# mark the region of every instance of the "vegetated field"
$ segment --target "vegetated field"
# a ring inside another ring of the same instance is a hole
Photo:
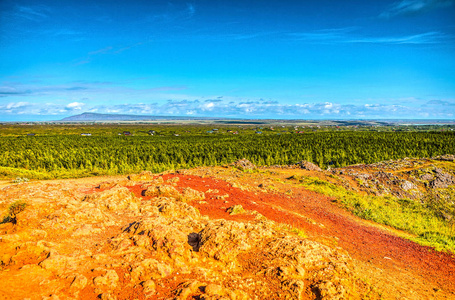
[[[0,146],[0,176],[5,177],[23,176],[29,178],[41,179],[123,174],[148,170],[155,172],[173,169],[226,164],[242,158],[247,158],[258,166],[273,165],[285,165],[304,160],[316,163],[322,168],[343,166],[360,163],[371,163],[385,160],[409,157],[428,157],[449,153],[455,153],[455,135],[454,131],[422,132],[417,131],[403,132],[366,131],[372,129],[332,128],[307,128],[296,130],[293,126],[272,128],[231,126],[214,128],[206,126],[181,125],[137,126],[105,125],[79,126],[5,126],[1,127]],[[79,136],[83,132],[92,133],[92,136]],[[125,136],[123,131],[128,131],[134,135]],[[152,128],[155,132],[153,136],[147,134]],[[31,132],[37,132],[36,136],[26,136]]]

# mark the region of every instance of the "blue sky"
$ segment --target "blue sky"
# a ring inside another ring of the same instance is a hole
[[[217,0],[183,1],[42,1],[1,0],[0,5],[0,121],[53,120],[85,112],[157,115],[232,117],[241,118],[323,119],[455,119],[455,0],[343,1],[221,1]]]

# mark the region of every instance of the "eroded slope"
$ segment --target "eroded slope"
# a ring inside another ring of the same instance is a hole
[[[0,299],[42,299],[47,297],[63,299],[265,299],[364,299],[369,298],[404,299],[448,299],[454,295],[455,260],[452,255],[438,252],[398,237],[391,231],[373,226],[352,216],[332,203],[329,198],[278,179],[302,172],[321,172],[321,176],[326,176],[325,171],[277,170],[267,173],[246,173],[233,168],[206,168],[158,175],[147,173],[122,178],[67,180],[9,185],[1,189],[1,207],[5,212],[8,205],[19,198],[30,205],[18,217],[18,225],[0,224]]]

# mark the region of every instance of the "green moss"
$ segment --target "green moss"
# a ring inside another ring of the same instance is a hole
[[[230,207],[226,210],[230,215],[241,214],[242,214],[246,212],[244,208],[243,209],[242,205],[235,205]]]
[[[359,217],[399,229],[414,235],[411,239],[420,244],[433,247],[439,250],[447,250],[455,252],[455,232],[453,222],[452,223],[443,218],[438,210],[434,207],[409,199],[401,199],[391,196],[367,196],[361,195],[317,178],[309,177],[305,177],[300,180],[301,184],[306,188],[332,197],[334,202],[336,202]]]
[[[300,237],[306,238],[307,236],[303,230],[299,228],[293,227],[289,229],[289,231],[294,234],[295,234]]]

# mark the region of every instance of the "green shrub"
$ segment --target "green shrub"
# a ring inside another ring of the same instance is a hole
[[[28,204],[25,202],[21,200],[18,200],[10,204],[10,206],[8,208],[8,215],[3,219],[2,223],[6,223],[9,222],[15,225],[16,223],[17,225],[17,215],[23,211],[24,211]]]
[[[246,212],[244,208],[243,209],[242,205],[235,205],[230,207],[226,210],[230,215],[241,214],[242,214]]]
[[[13,181],[13,183],[17,183],[28,182],[29,180],[28,178],[24,177],[16,177]]]

